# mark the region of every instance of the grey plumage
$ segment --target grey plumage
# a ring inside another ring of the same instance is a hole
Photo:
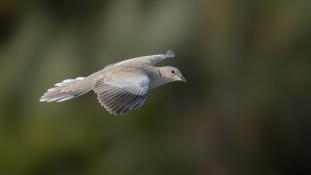
[[[91,89],[85,90],[87,89],[80,89],[80,83],[84,78],[85,77],[78,77],[80,78],[72,79],[68,79],[63,81],[63,82],[55,84],[55,87],[48,89],[48,91],[41,97],[40,101],[42,102],[44,101],[51,102],[53,101],[60,102],[75,98],[86,93]],[[75,87],[79,87],[79,88],[75,88]]]
[[[169,51],[165,54],[154,55],[139,57],[108,65],[103,69],[87,77],[81,77],[74,79],[68,79],[56,84],[43,95],[40,100],[42,102],[54,102],[52,101],[60,102],[72,99],[80,96],[92,90],[97,94],[97,98],[101,105],[105,107],[111,114],[121,114],[140,107],[143,105],[146,99],[149,89],[154,88],[173,81],[185,81],[185,80],[177,68],[171,67],[154,67],[155,64],[167,58],[175,57],[173,51]]]

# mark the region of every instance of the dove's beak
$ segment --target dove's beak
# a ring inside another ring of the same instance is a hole
[[[180,81],[187,82],[185,78],[181,75],[179,76],[180,80]]]

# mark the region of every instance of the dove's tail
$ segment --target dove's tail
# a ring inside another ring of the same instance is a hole
[[[92,85],[86,81],[85,77],[78,77],[80,78],[72,79],[68,79],[54,85],[56,86],[48,90],[42,97],[41,96],[40,102],[54,102],[52,101],[60,102],[72,99],[80,96],[88,92],[92,89]]]

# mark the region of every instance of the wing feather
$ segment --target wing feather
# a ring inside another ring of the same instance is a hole
[[[172,58],[175,57],[174,51],[170,50],[169,49],[166,53],[154,55],[145,56],[134,58],[120,62],[116,64],[113,65],[115,65],[126,64],[130,62],[138,62],[136,61],[142,62],[148,65],[153,66],[162,61],[168,58]]]
[[[129,111],[137,108],[142,106],[144,102],[147,95],[149,83],[149,79],[147,75],[142,74],[138,74],[132,75],[130,73],[127,75],[132,77],[128,78],[121,76],[116,77],[118,78],[109,77],[109,79],[98,79],[93,89],[97,95],[97,97],[102,106],[104,106],[110,113],[117,114],[122,114]]]

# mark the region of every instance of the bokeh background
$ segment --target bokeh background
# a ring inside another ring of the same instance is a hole
[[[252,0],[57,0],[0,0],[0,175],[162,175],[166,174],[193,175],[292,175],[311,174],[311,7],[311,0]],[[90,93],[75,100],[62,103],[38,103],[40,96],[54,84],[64,79],[88,75],[103,68],[107,64],[129,58],[146,55],[162,53],[169,49],[175,50],[177,58],[159,64],[178,66],[189,83],[172,83],[151,92],[143,108],[131,112],[121,116],[110,116],[98,103],[94,94]]]

